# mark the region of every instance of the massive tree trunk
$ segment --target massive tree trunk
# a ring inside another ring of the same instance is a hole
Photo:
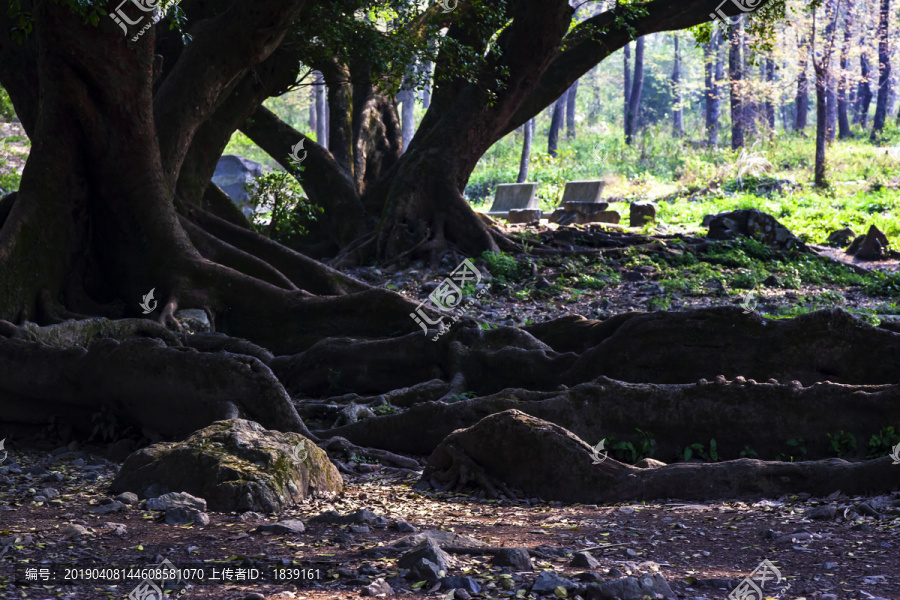
[[[643,88],[644,70],[644,54],[645,42],[644,38],[640,38],[636,41],[635,52],[635,62],[634,66],[632,86],[627,107],[625,130],[625,143],[631,145],[639,123],[639,114]]]
[[[879,26],[877,31],[879,55],[879,66],[878,91],[871,139],[875,142],[883,129],[887,117],[890,88],[891,69],[889,39],[890,5],[890,0],[880,0]]]
[[[744,147],[744,119],[745,115],[743,93],[744,78],[742,53],[743,27],[743,17],[734,20],[729,31],[729,67],[730,83],[732,150]]]
[[[673,36],[674,45],[673,54],[673,71],[671,79],[672,83],[674,99],[673,114],[673,133],[675,137],[680,138],[684,137],[683,100],[683,96],[681,82],[681,60],[678,33]]]

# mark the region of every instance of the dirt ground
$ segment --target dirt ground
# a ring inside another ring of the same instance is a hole
[[[449,575],[472,576],[482,587],[479,598],[529,598],[529,588],[542,570],[570,577],[586,570],[569,566],[573,553],[587,548],[600,565],[592,570],[598,581],[661,572],[679,598],[720,600],[765,559],[777,566],[783,579],[770,597],[790,584],[782,598],[831,599],[900,598],[900,508],[883,508],[900,502],[900,491],[889,498],[846,498],[837,491],[828,498],[786,497],[755,502],[682,503],[676,499],[663,503],[606,506],[553,504],[536,499],[513,501],[484,501],[462,494],[414,492],[415,477],[386,468],[347,479],[345,491],[338,499],[313,499],[279,516],[211,513],[208,527],[165,525],[159,513],[132,506],[121,512],[94,514],[112,499],[105,492],[120,465],[102,459],[102,446],[53,455],[46,449],[7,448],[9,455],[0,470],[0,596],[7,598],[90,600],[127,597],[141,580],[125,585],[27,585],[21,580],[25,568],[48,560],[94,568],[134,565],[149,567],[167,559],[180,568],[241,566],[244,558],[271,565],[278,561],[312,571],[302,585],[265,583],[257,585],[245,583],[198,585],[168,598],[232,600],[356,598],[367,583],[382,577],[392,585],[397,599],[446,598],[448,590],[433,590],[398,577],[397,552],[376,550],[410,534],[397,531],[395,523],[402,520],[421,530],[443,530],[471,536],[494,547],[528,548],[534,564],[534,572],[506,572],[490,565],[490,555],[455,554]],[[285,519],[305,520],[331,509],[345,515],[364,508],[385,519],[368,527],[311,523],[303,534],[282,535],[255,533],[256,526]],[[834,518],[809,519],[803,513],[822,504],[836,507]],[[32,499],[50,486],[61,495],[38,503]],[[846,510],[866,500],[879,516],[860,516],[868,510]],[[87,531],[78,535],[71,525],[82,525]]]

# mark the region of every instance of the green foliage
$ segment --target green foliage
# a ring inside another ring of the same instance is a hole
[[[739,454],[740,457],[753,458],[757,458],[759,454],[748,445],[745,445],[743,450],[740,451]]]
[[[501,283],[505,284],[518,281],[524,278],[528,272],[524,265],[519,263],[514,256],[503,252],[495,253],[485,251],[480,257],[486,262],[491,275]]]
[[[807,450],[805,446],[805,439],[801,437],[789,439],[786,444],[794,449],[787,454],[779,453],[774,460],[789,462],[794,462],[794,459],[800,459],[807,454]]]
[[[718,461],[719,457],[717,450],[717,444],[715,439],[710,439],[709,452],[707,452],[704,445],[699,443],[694,443],[685,448],[683,455],[684,460],[687,461],[691,459],[695,453],[701,459],[706,462],[714,462]]]
[[[8,94],[4,88],[0,86],[0,119],[11,121],[15,116],[14,108],[11,100]]]
[[[895,430],[893,426],[889,426],[880,430],[877,434],[873,434],[867,445],[869,451],[867,455],[869,459],[882,457],[890,453],[897,444],[900,444],[900,435]]]
[[[308,200],[293,175],[283,171],[274,171],[261,175],[244,186],[250,197],[249,203],[254,209],[252,221],[257,230],[272,239],[290,246],[295,241],[308,233],[308,228],[325,209]]]
[[[827,433],[831,448],[835,452],[838,457],[842,457],[857,448],[857,442],[855,436],[842,430],[841,430],[836,433]]]
[[[392,405],[388,404],[385,404],[372,408],[372,412],[377,415],[380,416],[394,414],[400,411],[398,408]]]
[[[610,436],[608,447],[609,452],[617,461],[633,464],[645,458],[653,457],[656,447],[656,441],[652,433],[636,428],[635,430],[638,434],[638,439],[634,441],[623,440],[617,442],[615,436]]]

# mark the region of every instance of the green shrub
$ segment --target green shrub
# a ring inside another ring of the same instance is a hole
[[[309,227],[325,209],[311,202],[306,198],[300,185],[292,175],[284,171],[276,170],[258,177],[244,186],[250,197],[250,205],[255,209],[251,221],[259,232],[279,242],[289,246],[308,233]]]

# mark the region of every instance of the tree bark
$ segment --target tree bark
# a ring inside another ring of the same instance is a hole
[[[773,135],[776,133],[776,119],[774,97],[776,75],[775,70],[776,69],[774,60],[770,55],[765,59],[766,71],[766,91],[765,110],[768,129]]]
[[[743,60],[741,55],[743,32],[743,18],[739,17],[733,21],[729,31],[729,63],[730,85],[732,149],[735,150],[744,146],[744,118],[745,114],[743,98]]]
[[[548,133],[548,154],[553,157],[557,156],[558,143],[559,139],[559,134],[564,124],[565,114],[566,110],[567,94],[563,94],[554,105],[550,126]]]
[[[868,116],[873,95],[871,87],[870,74],[870,66],[867,55],[863,47],[860,56],[860,67],[861,71],[857,94],[856,113],[854,123],[861,125],[862,129],[867,129]]]
[[[705,66],[705,100],[706,104],[705,119],[708,144],[710,148],[718,146],[719,128],[719,122],[721,111],[721,82],[724,77],[724,61],[722,55],[722,37],[721,28],[717,26],[713,30],[710,42],[704,46]]]
[[[889,39],[890,0],[880,0],[879,24],[877,30],[879,54],[879,75],[876,107],[871,135],[872,142],[877,140],[884,127],[887,116],[890,87],[891,69]]]
[[[851,89],[850,74],[848,69],[852,38],[852,11],[848,9],[845,13],[845,24],[844,37],[841,51],[840,66],[840,82],[837,102],[838,122],[839,132],[838,137],[841,139],[848,139],[852,137],[850,126],[848,110],[850,99],[849,97]]]
[[[523,143],[519,170],[517,178],[517,183],[525,183],[528,178],[529,166],[535,123],[534,117],[523,125]]]
[[[408,79],[398,95],[398,103],[402,104],[402,110],[401,114],[402,120],[402,136],[403,144],[402,148],[405,152],[415,133],[415,93]],[[415,69],[414,65],[411,69]]]
[[[673,114],[673,133],[676,138],[680,138],[684,137],[683,100],[683,96],[681,82],[681,60],[678,33],[673,36],[674,41],[672,83],[674,99]]]
[[[623,131],[627,131],[629,124],[629,110],[632,87],[631,54],[631,44],[629,43],[624,46],[623,51],[624,100],[623,107]]]
[[[327,92],[325,88],[323,74],[317,71],[315,80],[316,104],[316,142],[324,149],[328,150],[328,137],[327,130],[328,112],[326,104]]]
[[[578,81],[576,81],[570,88],[567,93],[566,110],[566,114],[567,118],[566,123],[566,139],[573,140],[576,138],[576,99],[578,87]]]
[[[796,117],[794,130],[801,132],[805,131],[807,125],[809,106],[808,79],[807,72],[810,46],[805,35],[800,40],[798,51],[799,55],[798,66],[799,70],[796,101]]]
[[[644,73],[644,57],[645,39],[642,37],[637,39],[635,49],[635,60],[631,92],[629,96],[626,118],[625,140],[628,145],[632,145],[634,135],[636,134],[640,119],[640,108],[642,96]]]

